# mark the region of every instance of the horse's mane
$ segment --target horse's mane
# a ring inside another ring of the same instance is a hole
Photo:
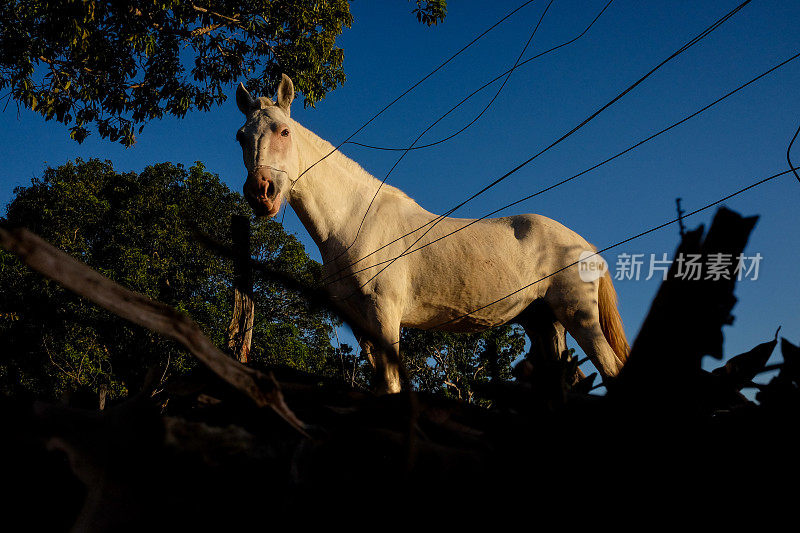
[[[362,168],[359,164],[345,155],[339,150],[332,151],[336,148],[332,144],[293,120],[295,132],[299,131],[304,141],[310,144],[324,154],[328,154],[333,151],[325,160],[327,162],[341,167],[369,182],[374,182],[376,189],[382,182]],[[388,184],[384,183],[381,188],[381,194],[394,194],[413,201],[408,195],[398,188]]]

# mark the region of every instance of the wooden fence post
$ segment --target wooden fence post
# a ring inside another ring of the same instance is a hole
[[[232,239],[235,254],[234,263],[234,305],[232,317],[227,332],[227,346],[241,363],[248,363],[251,346],[254,318],[254,310],[252,273],[250,266],[250,221],[248,217],[240,215],[233,215],[231,222]]]

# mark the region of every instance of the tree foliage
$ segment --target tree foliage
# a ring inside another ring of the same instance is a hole
[[[447,4],[446,0],[416,0],[417,7],[411,11],[416,15],[418,21],[429,26],[436,25],[444,20],[447,12],[446,4]]]
[[[279,0],[255,2],[236,0],[211,0],[203,2],[173,0],[124,2],[79,0],[33,2],[14,0],[2,3],[0,15],[0,88],[10,87],[14,99],[47,117],[71,126],[71,136],[80,142],[88,134],[87,125],[95,123],[101,136],[129,145],[134,142],[134,125],[167,115],[182,116],[192,109],[205,110],[224,101],[227,86],[242,77],[248,78],[250,88],[265,95],[284,71],[289,74],[310,105],[344,82],[343,51],[335,46],[336,38],[352,21],[347,0]]]
[[[305,105],[313,105],[345,81],[342,50],[336,46],[336,39],[352,21],[348,0],[266,0],[262,1],[226,0],[187,1],[183,0],[133,0],[126,2],[83,0],[11,0],[0,3],[0,90],[7,89],[11,98],[45,117],[68,125],[71,137],[81,143],[93,124],[100,135],[128,146],[135,142],[135,126],[140,134],[146,122],[168,115],[182,117],[191,110],[205,111],[225,101],[230,84],[246,77],[248,89],[258,94],[268,94],[285,72],[305,98]],[[444,19],[446,8],[445,0],[418,1],[414,11],[419,21],[430,26]]]
[[[512,363],[523,354],[525,345],[525,334],[519,326],[506,325],[479,333],[470,334],[404,329],[401,335],[401,350],[404,362],[417,388],[470,402],[480,402],[480,397],[476,396],[473,385],[496,379],[507,381],[512,379],[511,371]]]
[[[7,225],[24,225],[58,247],[125,286],[173,306],[189,315],[219,347],[224,345],[224,336],[232,311],[233,263],[204,249],[192,235],[196,229],[227,242],[231,215],[248,213],[246,202],[198,164],[189,169],[166,163],[148,167],[141,173],[117,173],[109,162],[79,161],[48,169],[28,187],[15,189],[16,196],[7,209]],[[0,250],[0,345],[4,346],[0,360],[0,389],[10,394],[25,392],[51,398],[73,389],[89,389],[96,392],[103,386],[118,396],[137,387],[152,365],[169,363],[168,374],[182,373],[193,366],[193,359],[175,343],[113,316],[24,267],[14,256]],[[333,321],[326,313],[310,310],[302,298],[265,279],[255,279],[256,316],[252,357],[255,362],[288,365],[310,372],[331,374],[327,366],[338,360],[330,343]],[[319,275],[320,265],[308,258],[301,244],[273,221],[254,222],[251,242],[255,256],[309,284]]]

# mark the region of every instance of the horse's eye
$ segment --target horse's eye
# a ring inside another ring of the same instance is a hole
[[[288,137],[290,132],[289,131],[288,129],[283,129],[281,132],[281,136],[286,137]]]

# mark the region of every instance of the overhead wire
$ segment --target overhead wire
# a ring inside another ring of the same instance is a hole
[[[786,157],[790,168],[793,168],[794,166],[791,159],[791,149],[795,141],[800,133],[800,125],[797,130],[790,142],[787,149]],[[794,170],[794,175],[800,184],[800,175]]]
[[[751,2],[753,0],[746,0],[717,20],[703,31],[665,59],[588,117],[549,145],[498,178],[483,188],[432,221],[413,230],[400,238],[410,235],[423,228],[429,226],[427,230],[410,245],[403,253],[409,250],[442,220],[477,197],[489,190],[546,152],[562,142],[591,121],[639,85],[666,64],[702,40]],[[360,284],[361,289],[378,276],[403,254],[392,260],[366,281]],[[360,262],[363,258],[356,261]]]
[[[517,64],[513,67],[496,76],[465,97],[450,109],[428,128],[429,129],[435,125],[477,94],[485,89],[511,72],[539,58],[571,44],[584,36],[599,19],[615,0],[609,0],[584,30],[574,37],[560,44],[533,56]],[[418,150],[432,147],[443,143],[457,136],[462,133],[476,122],[482,115],[486,109],[485,107],[479,114],[459,130],[436,141],[422,145],[407,147],[386,147],[378,146],[352,141],[347,141],[347,144],[358,146],[369,149],[385,151],[401,151]]]
[[[312,168],[338,150],[343,145],[359,133],[392,106],[414,89],[428,79],[462,53],[506,20],[528,5],[536,0],[528,0],[504,16],[469,42],[430,72],[411,86],[376,113],[343,141],[336,146],[327,154],[304,170],[298,177],[295,183]]]
[[[608,158],[578,173],[503,206],[472,220],[455,230],[437,238],[416,248],[408,250],[396,258],[403,257],[412,254],[465,229],[483,220],[504,210],[524,202],[567,183],[613,161],[637,148],[699,115],[756,82],[788,64],[800,57],[800,52],[792,56],[739,86],[694,112]],[[327,282],[332,283],[354,274],[388,263],[391,259],[390,259],[350,272],[336,280]],[[790,167],[794,166],[789,158],[789,160]],[[793,143],[798,134],[792,139]],[[355,262],[349,266],[355,266]],[[364,256],[362,260],[368,256]]]
[[[334,261],[349,251],[356,243],[368,215],[373,205],[383,186],[396,168],[418,141],[432,128],[448,114],[445,114],[431,124],[420,133],[407,149],[406,148],[387,173],[378,186],[373,196],[364,213],[351,243],[335,257],[331,260],[335,260]],[[479,119],[491,106],[498,97],[506,85],[511,75],[518,65],[539,28],[547,12],[551,6],[554,0],[550,0],[533,29],[524,46],[517,58],[513,67],[509,70],[503,82],[495,94],[473,121],[473,123]]]
[[[292,184],[289,193],[293,190],[297,182],[311,169],[337,151],[346,143],[359,133],[392,106],[418,86],[424,82],[499,25],[535,0],[528,0],[508,13],[465,45],[426,75],[403,92],[382,108],[345,139],[336,146],[324,156],[305,169]],[[281,218],[281,225],[284,221],[287,207],[284,205],[283,212]]]
[[[561,268],[497,299],[487,304],[447,321],[435,325],[426,329],[438,329],[498,303],[526,289],[574,266],[590,258],[659,230],[724,202],[738,195],[779,177],[796,171],[798,167],[791,167],[790,169],[771,175],[721,198],[702,207],[654,227],[653,227],[598,250],[594,253]]]

